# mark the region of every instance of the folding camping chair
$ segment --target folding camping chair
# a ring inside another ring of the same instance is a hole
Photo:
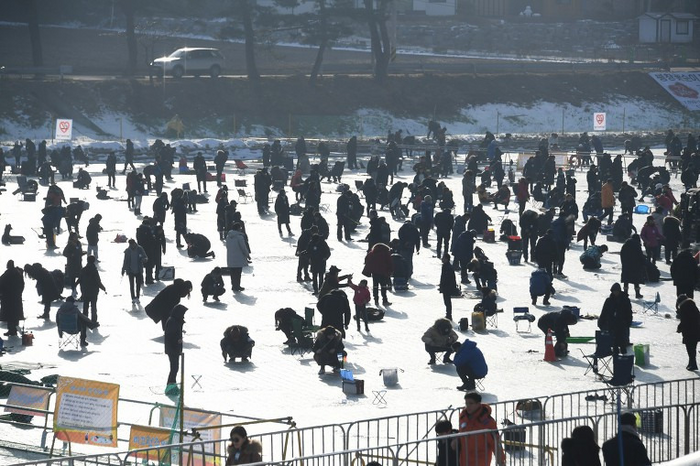
[[[236,189],[238,196],[238,201],[241,202],[248,203],[246,202],[250,201],[254,200],[254,197],[244,189],[242,188],[238,188]]]
[[[13,195],[20,193],[22,194],[22,199],[25,201],[35,201],[38,188],[38,183],[34,180],[28,180],[26,176],[22,175],[18,175],[16,179],[18,187],[14,192],[13,190]]]
[[[648,301],[646,300],[642,302],[643,307],[642,312],[645,313],[650,312],[655,315],[658,314],[658,308],[660,301],[660,296],[659,292],[656,292],[655,299],[652,301]]]
[[[239,175],[245,175],[246,173],[246,169],[250,168],[240,159],[234,159],[235,166]]]
[[[612,337],[609,333],[598,330],[595,334],[596,348],[594,353],[587,355],[581,350],[581,352],[588,365],[584,374],[585,376],[591,371],[599,377],[604,378],[606,373],[609,375],[613,374],[610,365],[613,354],[612,347]]]
[[[76,350],[79,349],[79,339],[80,333],[79,318],[77,314],[57,314],[57,327],[59,335],[59,350],[65,348],[70,345],[74,345]]]
[[[498,328],[498,314],[503,312],[503,310],[501,309],[496,309],[496,310],[493,314],[489,315],[485,313],[484,315],[485,317],[486,325],[494,328]]]
[[[531,333],[531,325],[535,320],[535,316],[529,313],[529,307],[513,307],[513,319],[516,324],[516,332],[521,333]],[[527,329],[521,332],[519,329],[519,324],[524,321],[528,322],[527,323]]]
[[[293,336],[296,340],[294,344],[289,345],[291,354],[303,357],[307,353],[312,351],[314,341],[310,330],[303,328],[302,321],[298,319],[292,319],[292,332]]]
[[[606,384],[611,395],[610,400],[615,403],[619,397],[621,404],[625,404],[631,407],[633,400],[630,394],[635,377],[634,370],[634,354],[617,354],[613,356],[613,374],[611,378],[603,378],[603,382]]]
[[[364,198],[363,189],[364,185],[364,181],[362,180],[356,180],[354,181],[357,193],[360,198]]]
[[[313,307],[305,307],[304,311],[305,310],[303,330],[308,331],[315,331],[319,329],[319,326],[314,325],[314,317],[315,311]]]

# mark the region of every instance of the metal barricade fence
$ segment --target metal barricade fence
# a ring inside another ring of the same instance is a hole
[[[561,461],[560,445],[563,439],[569,436],[576,426],[587,425],[593,429],[599,446],[617,434],[617,412],[610,412],[597,415],[538,421],[491,431],[482,431],[456,434],[438,437],[434,435],[413,441],[399,442],[384,446],[343,449],[321,454],[307,455],[273,461],[267,447],[263,445],[263,462],[269,466],[363,466],[371,461],[376,461],[385,466],[405,466],[435,464],[438,443],[457,438],[462,445],[469,445],[467,451],[484,451],[488,443],[501,446],[505,451],[506,465],[559,465]],[[672,460],[697,449],[699,403],[662,406],[630,411],[638,414],[639,434],[653,463]],[[206,447],[215,441],[221,443],[221,451],[225,453],[225,440],[221,440],[147,448],[118,453],[121,462],[116,462],[114,454],[84,456],[71,458],[71,464],[65,457],[19,463],[20,465],[99,464],[138,464],[148,456],[154,465],[161,458],[162,463],[187,464],[189,458],[196,465],[214,464],[216,457],[206,451]],[[222,463],[224,454],[219,459]]]
[[[355,421],[347,424],[328,425],[258,434],[251,433],[251,437],[260,439],[266,446],[267,453],[266,458],[272,461],[283,461],[289,457],[322,454],[341,449],[364,448],[414,441],[432,435],[435,423],[442,419],[450,420],[455,426],[462,407],[448,407],[447,409]],[[526,425],[540,420],[582,417],[597,417],[614,411],[614,405],[601,399],[585,400],[590,396],[606,396],[609,400],[610,392],[602,389],[555,395],[545,397],[492,403],[492,415],[500,424],[505,418],[517,425]],[[685,379],[645,384],[633,387],[631,392],[632,408],[643,409],[661,405],[694,404],[700,392],[699,379]],[[160,406],[134,400],[122,400],[136,407],[140,403],[154,408]],[[120,441],[125,431],[131,424],[120,419]],[[697,448],[699,443],[697,438],[689,437],[685,443]],[[143,421],[144,415],[142,411],[140,419],[131,417],[137,423],[149,425]],[[697,424],[697,412],[692,410],[688,413]],[[664,422],[670,423],[672,418],[668,417]],[[227,432],[223,431],[222,436],[226,436]],[[47,414],[52,415],[50,409]]]

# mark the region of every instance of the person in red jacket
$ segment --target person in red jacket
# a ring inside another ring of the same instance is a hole
[[[481,403],[481,395],[475,392],[468,392],[465,396],[465,407],[461,412],[459,418],[459,433],[490,429],[494,432],[466,436],[454,440],[453,447],[459,446],[459,466],[490,466],[494,453],[496,457],[496,465],[501,466],[506,465],[505,454],[497,430],[497,423],[491,415],[492,410],[489,405]]]
[[[363,275],[370,277],[371,275],[373,282],[373,291],[374,303],[378,306],[379,287],[381,287],[381,293],[384,307],[392,304],[387,300],[387,289],[390,283],[391,276],[393,272],[393,266],[391,258],[391,251],[388,245],[383,243],[376,243],[368,253],[365,258],[365,265],[363,271]]]
[[[522,215],[526,207],[527,201],[529,200],[530,196],[528,188],[528,182],[526,178],[521,178],[515,188],[516,199],[518,203],[519,207],[519,215]]]

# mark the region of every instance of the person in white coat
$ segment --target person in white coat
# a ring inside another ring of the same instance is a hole
[[[243,267],[248,265],[250,257],[243,232],[241,232],[241,223],[234,223],[226,237],[227,259],[227,267],[229,268],[231,277],[231,287],[234,292],[239,292],[245,290],[240,285],[242,270]]]

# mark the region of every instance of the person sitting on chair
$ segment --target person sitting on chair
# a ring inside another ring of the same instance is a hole
[[[507,211],[510,200],[511,192],[509,188],[506,184],[503,184],[497,191],[492,198],[494,205],[494,209],[498,211],[497,204],[503,204],[506,211]]]
[[[86,338],[86,327],[92,330],[99,327],[99,323],[92,321],[88,316],[81,313],[76,304],[75,305],[75,300],[72,296],[68,296],[63,304],[58,308],[56,319],[59,336],[61,339],[63,335],[63,329],[61,323],[63,316],[75,316],[78,320],[78,327],[80,330],[80,345],[84,347],[88,345]]]
[[[314,352],[314,359],[320,367],[319,374],[324,374],[326,365],[332,366],[334,372],[338,372],[341,366],[342,358],[347,354],[344,349],[342,334],[332,326],[328,325],[318,331],[312,348]]]
[[[496,305],[497,295],[496,291],[485,286],[480,289],[482,294],[482,298],[481,302],[476,304],[474,308],[474,312],[483,312],[485,316],[490,317],[494,315],[499,312]]]
[[[464,384],[456,388],[462,391],[473,391],[476,387],[476,380],[484,378],[488,372],[488,367],[483,354],[477,346],[476,342],[466,339],[463,343],[455,342],[452,346],[453,351],[456,353],[453,361],[458,375]]]
[[[255,346],[255,341],[250,338],[247,327],[238,325],[234,325],[227,328],[224,332],[224,336],[221,341],[220,345],[225,363],[229,357],[232,363],[237,358],[241,358],[241,362],[247,362],[251,356],[253,347]]]
[[[292,308],[282,308],[275,312],[275,329],[283,332],[287,339],[283,344],[292,345],[297,342],[293,334],[293,321],[299,321],[303,326],[304,318],[296,313]]]
[[[219,302],[219,296],[224,295],[225,289],[221,269],[220,267],[214,267],[210,273],[205,276],[201,283],[201,290],[204,302],[206,302],[209,295],[213,297],[214,301]]]
[[[444,352],[443,363],[448,364],[452,362],[450,356],[453,352],[451,346],[458,340],[458,336],[452,327],[452,322],[446,318],[438,318],[432,326],[428,328],[422,337],[425,347],[426,352],[430,355],[429,365],[435,364],[436,352]]]

